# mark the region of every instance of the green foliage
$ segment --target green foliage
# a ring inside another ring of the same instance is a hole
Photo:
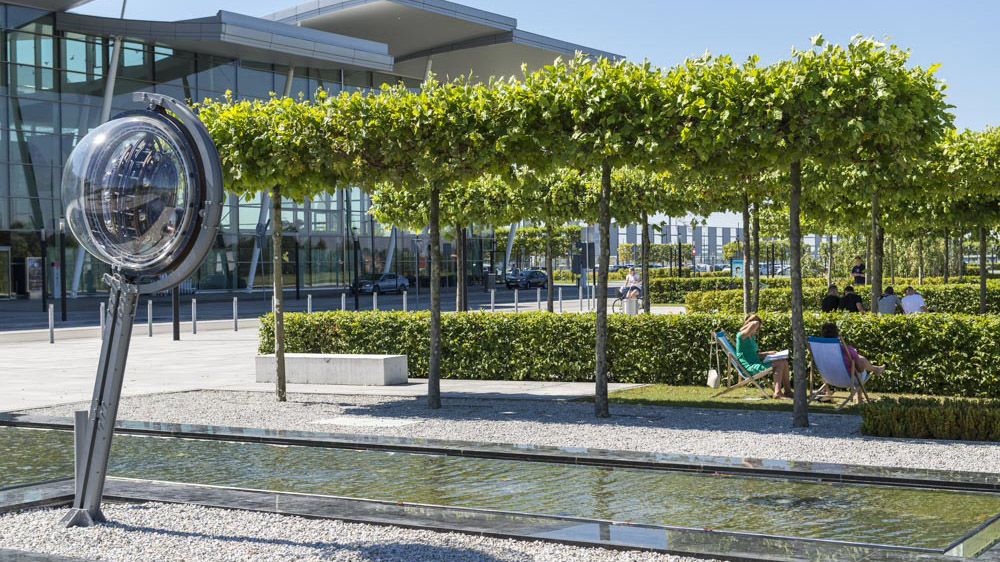
[[[226,189],[248,200],[261,193],[269,193],[275,185],[280,184],[282,196],[301,203],[325,191],[345,186],[355,179],[351,172],[350,155],[342,144],[343,130],[327,119],[329,99],[322,95],[317,103],[274,97],[267,101],[234,101],[228,93],[224,101],[207,100],[197,107],[199,117],[205,125],[217,147],[225,177]]]
[[[867,386],[872,392],[1000,397],[1000,364],[995,359],[1000,353],[1000,317],[941,314],[927,314],[913,317],[848,314],[805,314],[806,334],[817,335],[823,322],[837,321],[844,339],[874,363],[888,365],[886,372],[871,379]],[[594,376],[594,316],[585,314],[516,313],[443,315],[443,377],[468,379],[592,381]],[[711,346],[711,332],[722,327],[732,336],[740,325],[742,314],[692,314],[676,315],[609,316],[610,379],[617,382],[658,383],[674,385],[704,384]],[[288,353],[356,353],[407,354],[411,376],[422,377],[427,375],[428,313],[334,312],[286,314]],[[765,314],[760,349],[783,349],[791,347],[791,322],[787,314]],[[262,316],[259,351],[266,354],[273,351],[272,316]]]
[[[979,309],[979,286],[971,282],[942,285],[926,284],[915,288],[923,297],[928,306],[936,307],[939,312],[967,314],[976,314]],[[742,292],[737,290],[687,291],[684,300],[689,312],[722,312],[733,313],[742,311]],[[767,288],[760,291],[759,309],[771,312],[789,312],[791,304],[791,290],[784,288]],[[820,304],[826,293],[826,287],[818,283],[804,284],[803,293],[805,310],[820,310]],[[991,281],[987,286],[987,312],[993,314],[1000,313],[1000,283]],[[866,309],[870,309],[869,294],[857,287],[856,292],[862,297]],[[897,294],[902,295],[901,289]]]
[[[882,437],[984,441],[1000,441],[1000,400],[991,399],[977,400],[948,400],[901,398],[883,398],[861,405],[862,425],[861,434]]]
[[[665,266],[673,265],[675,268],[678,260],[678,248],[677,244],[650,244],[649,257],[650,263],[658,263]],[[619,263],[632,263],[639,264],[641,253],[641,244],[633,244],[626,243],[618,245],[618,259]],[[682,262],[686,266],[690,264],[693,248],[692,244],[682,244],[680,248],[680,254]]]
[[[529,226],[517,228],[512,249],[513,255],[522,252],[528,256],[541,258],[545,256],[546,236],[546,227]],[[580,240],[581,227],[574,225],[552,226],[553,235],[552,246],[554,256],[562,256],[565,252],[574,252],[574,244]],[[496,229],[496,237],[498,244],[507,239],[509,232],[509,227]]]

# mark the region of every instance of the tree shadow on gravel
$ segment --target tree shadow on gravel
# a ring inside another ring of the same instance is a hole
[[[176,530],[172,529],[115,522],[108,522],[105,526],[127,532],[162,537],[175,537],[185,539],[201,539],[226,543],[305,548],[318,551],[312,554],[322,559],[333,559],[345,551],[355,552],[361,559],[383,562],[398,561],[425,560],[495,562],[512,562],[513,558],[501,558],[475,548],[448,547],[415,542],[399,542],[343,543],[335,541],[303,541],[275,538],[267,538],[239,535],[228,535]]]
[[[809,435],[819,433],[824,436],[859,438],[860,419],[853,416],[835,415],[814,415],[812,427],[806,431],[791,428],[791,412],[786,412],[681,408],[635,405],[612,405],[612,416],[608,418],[596,418],[593,403],[534,400],[498,400],[494,399],[444,398],[442,408],[433,410],[426,407],[425,400],[421,398],[389,398],[373,404],[354,404],[333,399],[343,410],[344,415],[370,416],[379,418],[465,422],[530,422],[534,423],[587,426],[615,426],[623,429],[638,428],[732,432],[747,432],[769,435],[800,433]],[[311,402],[318,403],[313,396]]]

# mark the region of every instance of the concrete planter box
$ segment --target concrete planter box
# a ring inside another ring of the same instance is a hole
[[[285,354],[286,380],[287,384],[326,384],[382,386],[407,384],[408,374],[407,357],[403,355],[308,354]],[[273,354],[259,355],[255,358],[256,381],[273,383],[275,379],[275,358]]]

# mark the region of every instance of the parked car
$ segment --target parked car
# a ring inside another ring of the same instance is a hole
[[[508,289],[519,288],[525,289],[533,287],[547,288],[548,278],[545,271],[537,270],[523,270],[519,273],[514,275],[508,276],[505,285]]]
[[[394,274],[370,274],[361,276],[356,283],[357,290],[361,293],[384,293],[393,292],[400,293],[409,290],[409,280],[405,277]]]

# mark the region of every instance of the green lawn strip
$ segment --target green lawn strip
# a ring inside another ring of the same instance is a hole
[[[663,406],[750,410],[792,411],[792,400],[782,400],[764,399],[755,388],[750,389],[742,388],[716,398],[711,397],[722,390],[699,386],[674,386],[658,384],[653,384],[635,388],[616,391],[609,394],[609,402],[617,404],[631,404]],[[810,402],[810,409],[819,412],[858,415],[858,408],[854,401],[837,412],[836,407],[848,394],[843,391],[839,391],[835,394],[833,402]],[[869,396],[873,401],[883,396],[899,398],[903,397],[942,398],[925,396],[868,392]],[[587,397],[585,401],[592,401],[594,397]]]

